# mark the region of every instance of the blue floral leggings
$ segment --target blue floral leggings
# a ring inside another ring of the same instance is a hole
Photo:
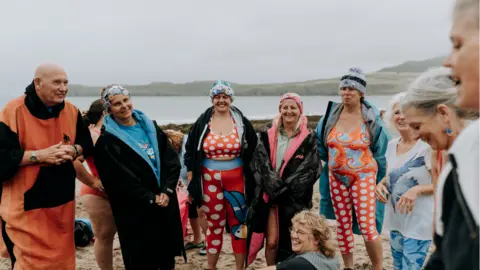
[[[425,261],[431,242],[431,240],[418,240],[410,238],[404,237],[400,232],[396,231],[391,231],[390,236],[391,249],[392,253],[394,268],[396,270],[421,270]]]

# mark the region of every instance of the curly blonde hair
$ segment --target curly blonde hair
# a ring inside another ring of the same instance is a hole
[[[179,152],[181,148],[182,147],[184,134],[181,132],[176,130],[170,129],[166,129],[168,130],[164,130],[164,132],[167,136],[174,148]]]
[[[299,224],[311,230],[315,240],[318,241],[318,248],[322,254],[329,258],[333,258],[335,255],[335,250],[332,243],[331,231],[329,227],[328,223],[324,216],[319,215],[313,212],[307,210],[303,210],[295,215],[292,219],[292,224]]]

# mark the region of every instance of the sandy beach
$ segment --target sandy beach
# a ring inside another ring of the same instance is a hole
[[[76,255],[76,269],[83,270],[92,270],[99,269],[96,263],[92,244],[84,248],[77,248]],[[198,255],[198,250],[192,250],[187,252],[188,262],[184,263],[183,258],[179,257],[177,259],[176,269],[182,270],[193,269],[203,269],[203,266],[206,261],[206,257]],[[217,268],[220,269],[235,269],[235,263],[231,246],[230,236],[224,233],[224,244]],[[355,259],[355,269],[371,269],[367,253],[361,236],[355,236],[356,240]],[[382,234],[383,245],[384,269],[393,269],[391,256],[388,239],[389,238]],[[118,238],[116,238],[114,245],[114,268],[119,270],[124,269]],[[264,252],[262,250],[256,260],[248,269],[259,269],[265,266]],[[81,198],[77,196],[76,217],[88,218],[83,206]],[[318,211],[320,195],[316,186],[313,200],[314,210]],[[0,269],[10,269],[10,259],[0,258]],[[334,231],[334,222],[332,222],[331,227]],[[187,234],[191,235],[191,229]],[[79,185],[77,181],[77,186]]]

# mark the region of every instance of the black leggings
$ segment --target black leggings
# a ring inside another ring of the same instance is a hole
[[[192,201],[192,204],[189,204],[188,211],[188,218],[190,219],[194,219],[198,218],[198,214],[197,212],[198,206],[194,203]]]

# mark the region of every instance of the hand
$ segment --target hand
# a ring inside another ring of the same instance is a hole
[[[82,155],[79,156],[75,159],[82,163],[85,161],[85,157]]]
[[[180,189],[184,189],[185,187],[185,185],[182,180],[179,180],[177,183],[177,188]]]
[[[68,155],[72,157],[72,160],[76,157],[77,153],[77,151],[76,151],[74,146],[73,145],[63,144],[62,143],[61,147],[67,154]]]
[[[193,200],[192,196],[190,195],[188,195],[187,200],[189,204],[192,204]]]
[[[415,186],[410,189],[402,195],[396,205],[396,209],[400,211],[400,213],[405,214],[403,213],[407,214],[413,210],[414,204],[419,192],[418,187],[419,186]]]
[[[203,207],[198,207],[197,210],[197,214],[199,218],[203,218],[205,217],[205,213],[202,208]]]
[[[163,193],[159,194],[161,195],[156,195],[156,201],[157,205],[162,206],[160,207],[164,207],[168,206],[169,202],[169,198],[167,194]]]
[[[64,148],[62,147],[63,143],[61,142],[57,144],[44,149],[37,152],[37,156],[38,160],[40,163],[44,163],[56,165],[59,165],[69,160],[73,160],[72,156],[68,155]]]
[[[98,178],[95,178],[94,182],[92,183],[91,188],[99,192],[104,192],[104,188],[102,183],[101,182]]]
[[[376,189],[376,198],[381,202],[385,204],[386,202],[387,204],[387,195],[389,194],[388,190],[385,185],[384,183],[378,183]]]
[[[187,172],[187,177],[188,183],[190,183],[192,179],[193,176],[192,171],[188,171],[190,172]]]

